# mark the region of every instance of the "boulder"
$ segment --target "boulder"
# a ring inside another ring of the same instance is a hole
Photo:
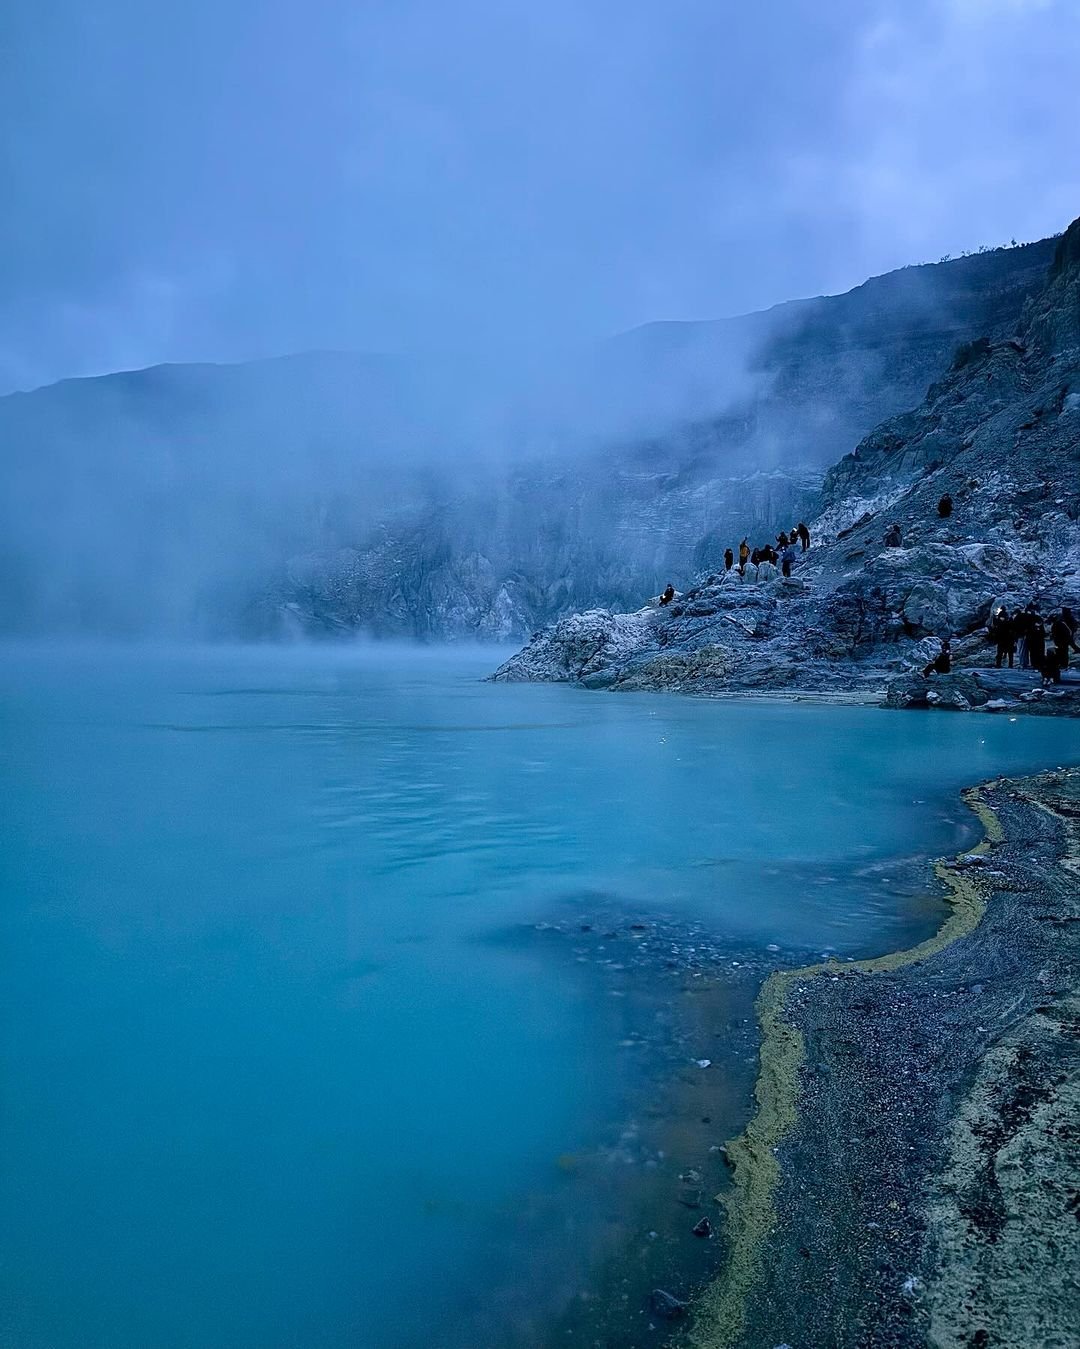
[[[990,696],[972,673],[964,671],[956,671],[948,675],[933,675],[927,678],[918,673],[902,675],[890,681],[886,688],[885,707],[900,709],[933,707],[948,710],[969,710],[985,706]]]

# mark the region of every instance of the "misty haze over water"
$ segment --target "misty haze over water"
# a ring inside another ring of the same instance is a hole
[[[485,678],[536,630],[596,607],[567,643],[602,650],[608,623],[656,635],[655,678],[683,691],[704,650],[720,685],[747,655],[796,680],[809,653],[846,697],[855,656],[867,689],[958,613],[974,640],[999,582],[1076,555],[1075,503],[1049,484],[1079,405],[1055,362],[1074,329],[1080,234],[1056,240],[1080,199],[1075,139],[1080,10],[1065,0],[788,0],[773,6],[500,0],[150,5],[133,0],[4,0],[0,22],[0,1071],[0,1344],[18,1349],[533,1349],[579,1341],[598,1307],[613,1341],[650,1323],[656,1277],[682,1294],[714,1276],[725,1241],[713,1197],[733,1184],[723,1147],[750,1119],[761,1044],[754,1003],[770,971],[904,948],[937,932],[946,910],[931,859],[974,846],[980,830],[958,791],[991,774],[1028,772],[1077,758],[1075,718],[882,714],[867,707],[589,692],[569,684],[498,684]],[[961,357],[994,352],[995,371],[1020,369],[1019,322],[1039,305],[1048,340],[1011,496],[1000,489],[991,370],[947,387],[972,415],[909,446],[894,428]],[[638,612],[669,584],[684,595],[742,539],[771,540],[801,520],[815,527],[804,577],[756,589],[758,620],[716,584],[682,633]],[[940,528],[888,594],[867,559],[895,449],[910,461],[911,516]],[[980,498],[982,537],[942,541],[933,475],[952,442],[977,445],[963,476]],[[1012,518],[1044,498],[1053,529],[1023,534]],[[715,1230],[683,1201],[696,1176]],[[713,624],[741,628],[737,645],[714,644]]]
[[[908,888],[925,857],[971,845],[978,829],[956,789],[991,772],[1023,772],[1077,754],[1077,724],[1036,718],[891,717],[874,711],[595,695],[560,686],[482,684],[491,654],[374,647],[363,650],[190,649],[51,653],[7,649],[1,674],[4,1023],[0,1069],[7,1084],[0,1208],[10,1219],[1,1276],[4,1334],[11,1343],[77,1349],[92,1345],[268,1346],[362,1343],[369,1349],[424,1342],[437,1320],[441,1346],[538,1342],[595,1257],[636,1218],[620,1189],[619,1132],[656,1098],[656,1024],[642,970],[617,999],[571,938],[541,949],[523,940],[536,923],[608,914],[623,934],[608,944],[607,964],[620,969],[634,922],[704,923],[711,949],[743,961],[832,948],[842,957],[909,945],[937,928],[943,903]],[[717,1137],[740,1128],[751,1086],[734,1037],[724,1032],[681,1052],[676,1068],[704,1055],[733,1090]],[[803,771],[776,776],[797,742]],[[581,1156],[581,1176],[566,1172],[565,1157]]]

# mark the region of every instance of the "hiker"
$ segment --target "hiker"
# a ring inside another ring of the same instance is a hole
[[[725,570],[730,572],[734,564],[734,557],[733,550],[729,547],[725,550],[724,559]]]
[[[659,598],[659,605],[665,606],[671,603],[675,596],[675,590],[672,584],[669,583]]]
[[[757,568],[762,558],[761,550],[755,547],[751,553],[750,558],[750,562],[753,567]]]
[[[902,547],[902,532],[899,523],[894,522],[888,528],[884,536],[884,543],[886,548],[898,548]]]
[[[1075,636],[1064,616],[1064,611],[1051,617],[1050,637],[1054,647],[1059,668],[1062,671],[1068,668],[1070,649],[1075,652],[1080,652],[1075,640]]]
[[[993,614],[988,630],[989,638],[996,646],[995,668],[1001,668],[1004,659],[1007,655],[1009,668],[1013,668],[1016,643],[1016,634],[1014,624],[1005,608],[1001,606]]]
[[[1047,652],[1040,670],[1042,687],[1061,682],[1062,665],[1056,647]]]
[[[953,501],[950,493],[946,492],[940,499],[937,506],[937,511],[940,518],[947,518],[951,515],[953,508]]]
[[[1061,610],[1061,617],[1069,629],[1072,638],[1075,638],[1078,628],[1078,622],[1073,613],[1072,609],[1067,606],[1063,606]]]
[[[781,566],[783,577],[790,577],[793,565],[795,561],[795,550],[792,544],[789,542],[781,554]]]
[[[782,552],[789,544],[789,539],[788,535],[785,531],[781,531],[777,538],[777,542]]]
[[[808,527],[804,522],[800,522],[797,526],[796,532],[801,543],[801,550],[804,552],[808,551],[810,544],[810,533]]]
[[[739,546],[739,575],[745,576],[745,570],[750,554],[750,548],[745,536]]]
[[[1036,607],[1029,615],[1027,631],[1027,656],[1031,667],[1041,674],[1045,663],[1046,651],[1046,635],[1043,617]]]
[[[1030,602],[1023,611],[1017,610],[1014,619],[1014,629],[1018,638],[1018,647],[1019,667],[1023,670],[1030,668],[1031,664],[1029,646],[1029,636],[1032,625],[1032,612],[1034,608],[1034,602]]]
[[[942,638],[939,654],[925,666],[922,672],[924,678],[928,678],[931,673],[946,674],[951,673],[951,646],[948,638]]]

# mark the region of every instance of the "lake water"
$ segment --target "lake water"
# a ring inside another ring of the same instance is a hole
[[[584,966],[552,960],[505,935],[596,903],[698,923],[744,949],[872,954],[921,939],[940,922],[941,904],[903,883],[918,860],[967,846],[979,833],[955,793],[980,778],[1078,760],[1080,727],[1066,721],[587,693],[563,687],[483,684],[500,653],[340,649],[131,652],[6,651],[1,679],[0,831],[3,1130],[0,1164],[0,1341],[11,1349],[302,1349],[500,1343],[516,1313],[495,1287],[528,1289],[544,1227],[515,1220],[567,1182],[558,1160],[579,1153],[622,1112],[634,1071],[614,1066],[612,1006]],[[558,1238],[566,1262],[581,1252],[562,1227]]]

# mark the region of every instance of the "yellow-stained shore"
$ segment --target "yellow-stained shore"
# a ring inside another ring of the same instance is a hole
[[[744,1331],[747,1302],[760,1274],[765,1243],[776,1222],[775,1200],[781,1171],[774,1151],[796,1125],[800,1071],[805,1060],[804,1036],[786,1019],[785,1006],[790,989],[824,973],[855,972],[868,975],[893,970],[925,960],[975,929],[986,909],[985,886],[977,871],[954,871],[939,861],[934,872],[948,889],[949,914],[935,935],[917,946],[860,961],[839,963],[830,960],[792,970],[775,972],[767,979],[755,1004],[762,1033],[759,1074],[755,1089],[756,1112],[745,1131],[726,1148],[733,1167],[733,1191],[726,1201],[728,1254],[723,1271],[695,1303],[690,1343],[697,1349],[732,1349]],[[963,792],[963,799],[983,824],[984,840],[964,854],[984,853],[1005,838],[1001,823],[976,787]]]

